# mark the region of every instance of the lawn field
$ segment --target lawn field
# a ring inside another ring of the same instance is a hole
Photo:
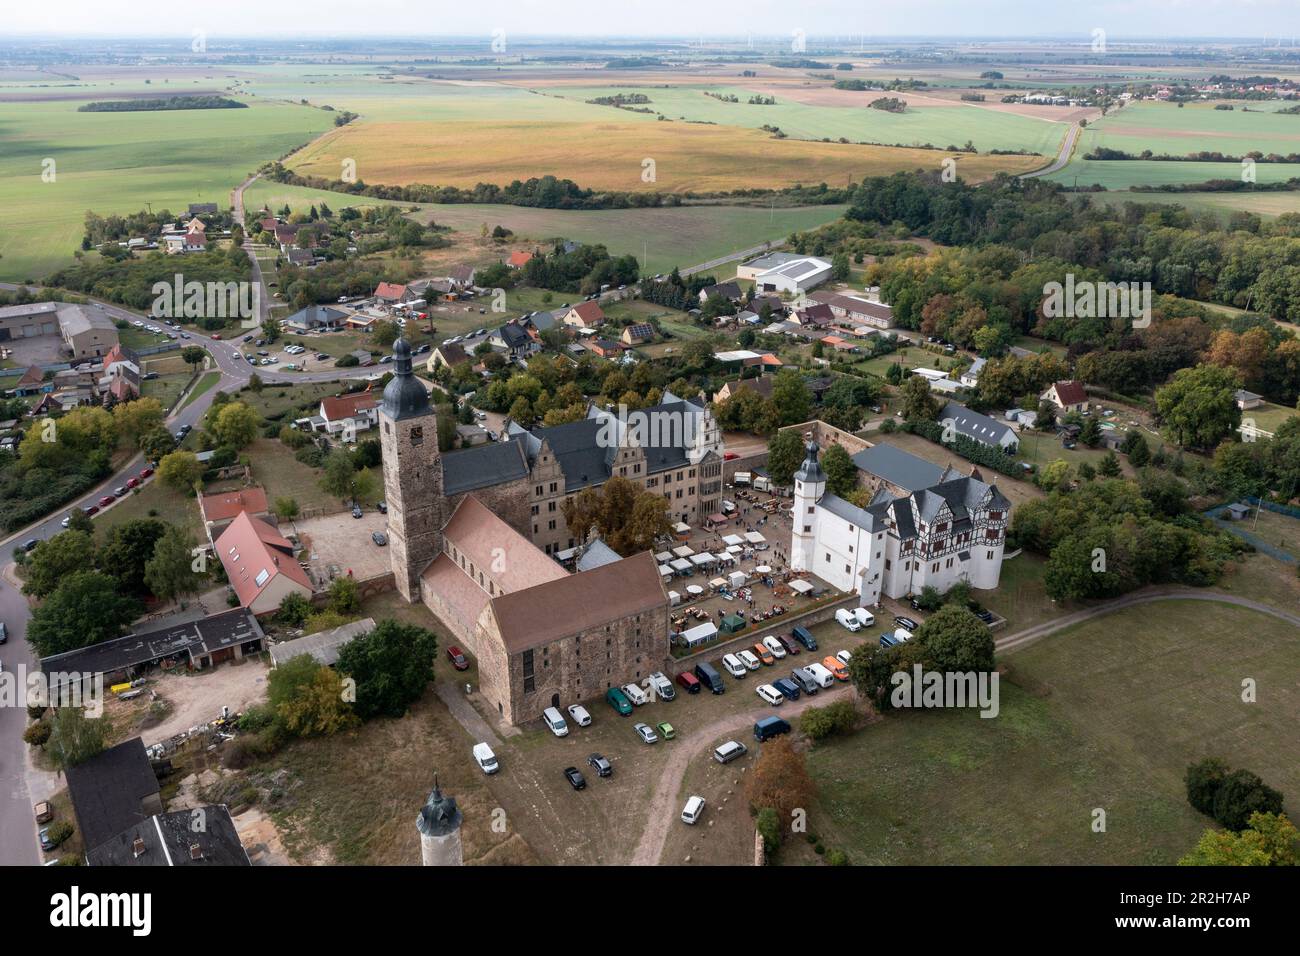
[[[1293,733],[1300,707],[1291,665],[1300,649],[1300,634],[1286,624],[1254,612],[1225,605],[1176,601],[1114,613],[1046,638],[1006,657],[1011,673],[1002,681],[999,717],[982,720],[974,710],[894,714],[847,738],[813,748],[808,765],[820,792],[810,823],[826,844],[845,848],[855,864],[1172,864],[1212,823],[1188,806],[1181,778],[1188,763],[1211,755],[1252,770],[1283,792],[1290,807],[1300,796],[1300,739]],[[1256,705],[1240,701],[1241,676],[1253,676],[1267,692]],[[1106,811],[1106,833],[1091,831],[1094,809]]]
[[[0,280],[15,281],[38,277],[69,262],[81,242],[85,212],[92,210],[100,214],[137,212],[147,207],[182,212],[190,202],[213,202],[228,208],[230,190],[261,163],[292,151],[332,125],[330,113],[300,105],[252,100],[248,109],[105,113],[77,113],[83,100],[0,101],[0,257]],[[48,160],[53,161],[54,181],[41,179]]]
[[[1234,213],[1240,211],[1250,212],[1268,220],[1286,213],[1300,213],[1300,191],[1229,193],[1217,192],[1161,193],[1135,193],[1124,190],[1114,190],[1109,192],[1091,194],[1092,201],[1115,205],[1126,203],[1150,203],[1164,205],[1181,205],[1194,212],[1211,212],[1224,222]],[[1271,167],[1256,167],[1261,170]]]
[[[793,232],[812,229],[839,218],[846,207],[837,205],[766,209],[760,207],[707,205],[616,210],[568,211],[495,204],[423,204],[420,208],[421,221],[432,221],[477,238],[482,226],[502,225],[516,233],[520,240],[541,242],[559,237],[592,244],[603,243],[615,254],[633,254],[652,272],[669,271],[673,266],[688,267],[769,241],[780,241]],[[323,200],[333,207],[378,205],[378,200],[259,181],[245,191],[249,208],[289,206],[304,209]],[[486,259],[482,250],[466,251],[467,261]]]

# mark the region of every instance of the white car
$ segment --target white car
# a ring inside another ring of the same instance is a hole
[[[851,652],[848,650],[842,650],[837,652],[835,656],[846,668],[849,664],[851,656]]]
[[[714,759],[721,764],[725,764],[742,756],[747,753],[747,747],[742,743],[732,740],[724,743],[717,747],[713,752]]]
[[[483,741],[474,745],[472,752],[475,760],[485,774],[494,774],[499,768],[498,761],[488,744]]]
[[[762,638],[762,642],[777,660],[787,657],[787,653],[785,649],[776,637],[770,635]]]
[[[630,683],[621,687],[622,691],[634,705],[639,706],[643,705],[649,702],[649,695],[640,687],[634,683]]]
[[[861,627],[865,628],[873,626],[875,620],[873,614],[863,607],[858,607],[853,609],[853,613]]]
[[[847,630],[851,632],[857,632],[861,626],[856,616],[847,609],[841,608],[835,612],[835,618],[837,622]]]
[[[762,666],[760,661],[756,655],[750,650],[740,650],[736,655],[749,670],[759,670]]]
[[[722,664],[727,671],[733,678],[742,679],[747,675],[748,671],[746,667],[736,655],[728,653],[722,657]]]
[[[568,707],[567,711],[570,716],[578,726],[583,727],[589,726],[593,721],[588,711],[581,704],[573,704]]]
[[[771,684],[764,684],[756,688],[757,695],[767,703],[772,706],[779,706],[784,700],[784,696]]]
[[[704,798],[694,795],[689,797],[681,814],[681,819],[685,824],[694,825],[701,817],[706,805]]]
[[[638,723],[634,725],[634,730],[645,744],[653,744],[657,742],[659,738],[655,732],[649,725],[642,723]]]

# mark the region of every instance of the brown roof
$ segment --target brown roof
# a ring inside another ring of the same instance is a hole
[[[321,415],[328,421],[334,421],[353,417],[361,411],[377,407],[379,403],[375,393],[368,389],[364,391],[339,396],[323,398],[321,402]]]
[[[771,398],[775,376],[767,375],[762,375],[756,378],[742,379],[726,383],[729,387],[728,391],[733,397],[740,389],[749,389],[766,398]]]
[[[571,310],[587,325],[597,325],[604,322],[606,317],[598,302],[591,300],[580,303]]]
[[[517,653],[628,616],[667,607],[668,601],[652,552],[647,551],[629,558],[533,587],[494,598],[491,604],[507,653]]]
[[[407,291],[407,286],[400,284],[385,282],[380,282],[377,286],[374,295],[377,298],[397,300],[403,297]]]
[[[472,494],[463,498],[444,529],[444,536],[483,574],[485,582],[490,578],[497,589],[508,593],[532,588],[568,576],[561,566],[489,509]]]
[[[459,264],[451,267],[448,271],[448,278],[460,284],[469,284],[473,279],[476,270],[471,266],[463,264]]]
[[[202,496],[200,502],[201,510],[205,521],[221,521],[231,519],[244,511],[255,515],[268,513],[268,500],[264,489],[260,487],[252,487],[230,492],[221,492]]]
[[[1055,382],[1054,387],[1057,395],[1062,405],[1072,405],[1087,402],[1087,394],[1081,382],[1073,380]]]
[[[436,348],[435,351],[449,365],[457,365],[469,359],[468,353],[458,343],[444,343]]]
[[[252,518],[246,511],[239,513],[214,543],[218,557],[222,562],[230,585],[234,588],[242,606],[248,607],[277,575],[283,574],[309,591],[313,590],[306,573],[292,556],[292,544],[267,522]]]
[[[892,310],[887,306],[839,293],[827,291],[818,291],[809,294],[808,298],[812,300],[846,312],[850,315],[857,315],[868,316],[892,321]]]
[[[27,368],[27,369],[17,383],[15,387],[24,387],[43,384],[44,376],[43,370],[38,366],[34,365]]]

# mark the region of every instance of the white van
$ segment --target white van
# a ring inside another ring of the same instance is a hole
[[[694,825],[700,818],[705,808],[706,803],[703,797],[693,795],[689,797],[681,814],[681,820],[687,824]]]
[[[830,688],[834,683],[835,679],[831,671],[822,664],[817,662],[811,662],[804,665],[804,669],[808,672],[822,689]]]
[[[569,732],[567,724],[559,710],[553,707],[547,707],[543,713],[543,718],[544,722],[555,736],[560,737],[566,736]]]
[[[768,704],[772,706],[778,706],[784,701],[784,697],[772,684],[764,684],[759,686],[756,690],[757,695]]]
[[[787,656],[787,652],[780,642],[776,637],[770,635],[762,638],[762,643],[772,654],[777,659],[782,659]]]
[[[861,626],[856,615],[847,609],[842,608],[835,611],[835,618],[838,623],[851,632],[857,632]]]
[[[672,682],[661,672],[652,672],[648,678],[649,684],[660,699],[667,701],[675,699],[675,691]]]
[[[499,765],[497,759],[488,744],[483,741],[474,745],[472,749],[473,756],[476,762],[486,775],[497,772]]]
[[[725,764],[744,755],[747,751],[747,747],[742,743],[732,740],[724,743],[716,748],[713,753],[714,759],[721,764]]]
[[[634,705],[639,706],[643,705],[649,702],[649,696],[644,689],[633,683],[629,683],[621,688],[624,693]]]
[[[853,608],[853,613],[859,624],[863,628],[874,626],[874,615],[863,607]]]
[[[722,661],[724,667],[734,678],[742,679],[747,676],[748,671],[746,667],[736,655],[729,653],[723,656]]]
[[[759,670],[762,666],[760,661],[756,655],[750,650],[740,650],[736,655],[749,670]]]

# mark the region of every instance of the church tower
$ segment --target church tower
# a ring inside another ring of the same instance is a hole
[[[400,337],[394,344],[394,376],[384,389],[379,411],[384,484],[388,515],[389,552],[397,590],[410,602],[420,601],[420,575],[441,551],[441,533],[446,519],[441,460],[438,448],[437,420],[425,386],[413,375],[410,345]]]
[[[790,565],[793,570],[812,571],[816,541],[816,520],[815,507],[825,490],[826,478],[818,460],[819,445],[810,439],[806,446],[806,457],[799,470],[794,473],[794,499],[792,509],[792,540],[790,554]]]
[[[463,853],[460,832],[463,816],[454,799],[441,791],[435,777],[435,787],[417,816],[416,826],[420,837],[422,866],[463,866]]]

